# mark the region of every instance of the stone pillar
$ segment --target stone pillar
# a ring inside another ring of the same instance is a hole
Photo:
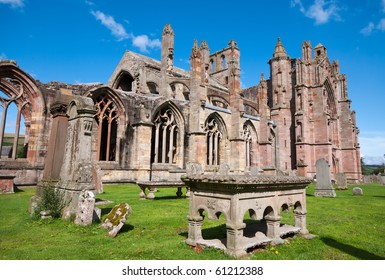
[[[67,205],[63,213],[63,218],[68,218],[77,213],[79,194],[85,190],[95,192],[96,187],[93,183],[93,167],[91,147],[92,128],[95,114],[94,104],[91,98],[79,96],[75,96],[73,100],[69,104],[67,110],[68,122],[67,135],[63,163],[60,174],[60,181],[56,186],[64,192],[64,198]]]
[[[203,217],[199,216],[191,216],[191,214],[188,218],[188,222],[189,226],[188,231],[188,237],[186,241],[186,244],[193,246],[195,246],[197,245],[199,241],[203,239],[202,236],[201,228],[203,223]]]
[[[304,235],[308,234],[309,232],[306,227],[306,212],[304,211],[299,211],[295,210],[294,212],[295,218],[295,227],[297,227],[301,228],[300,233]]]
[[[243,231],[247,224],[243,223],[239,224],[226,223],[227,239],[226,249],[226,253],[235,257],[240,257],[246,255],[246,251],[242,248],[242,241],[244,237],[243,235]]]
[[[265,217],[267,228],[267,237],[272,239],[272,243],[275,244],[281,244],[284,242],[283,241],[280,236],[280,230],[279,232],[281,216],[266,215]]]
[[[150,120],[150,114],[149,109],[142,104],[139,109],[140,110],[139,119],[133,125],[135,130],[134,134],[136,151],[135,152],[135,156],[133,164],[133,167],[137,169],[137,173],[136,177],[137,181],[146,181],[150,180],[151,164],[151,150],[152,132],[153,126],[154,126]],[[157,154],[157,147],[155,152]],[[163,133],[160,130],[159,133]],[[158,144],[156,142],[156,147]],[[159,155],[155,156],[158,157]],[[161,155],[164,156],[164,154]]]

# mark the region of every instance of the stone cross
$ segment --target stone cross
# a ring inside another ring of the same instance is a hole
[[[336,197],[336,194],[331,182],[330,169],[330,167],[328,163],[325,159],[321,158],[316,161],[316,176],[317,180],[316,185],[315,196],[328,197]]]

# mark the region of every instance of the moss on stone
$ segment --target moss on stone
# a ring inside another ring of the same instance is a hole
[[[128,210],[126,207],[127,204],[125,203],[120,203],[120,204],[113,207],[113,208],[107,216],[106,215],[105,222],[108,221],[114,226],[120,225],[119,224],[122,218],[123,217],[125,216]],[[120,214],[117,214],[118,210],[120,210]]]

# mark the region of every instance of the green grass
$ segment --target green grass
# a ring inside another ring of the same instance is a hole
[[[32,220],[27,211],[29,199],[34,193],[34,189],[24,189],[13,194],[0,195],[0,259],[39,260],[43,259],[74,260],[113,259],[173,260],[177,259],[200,260],[210,260],[233,259],[219,250],[207,248],[198,252],[188,246],[184,242],[187,236],[188,224],[187,220],[189,200],[175,198],[175,189],[162,189],[156,195],[156,200],[139,200],[139,188],[135,185],[104,186],[105,193],[97,196],[114,202],[101,207],[104,218],[113,206],[121,202],[128,202],[132,208],[132,212],[123,228],[116,238],[108,238],[107,231],[98,224],[87,227],[78,226],[60,219],[50,220]],[[282,259],[303,260],[385,259],[385,186],[369,184],[360,186],[364,192],[364,196],[358,197],[352,195],[351,186],[349,191],[337,191],[337,198],[326,198],[314,197],[314,185],[310,186],[307,191],[307,227],[311,233],[317,235],[316,239],[306,240],[299,236],[288,238],[287,243],[273,248],[269,246],[257,248],[249,259],[284,260]],[[218,221],[203,220],[203,236],[207,238],[225,237],[224,219],[222,215]],[[283,221],[293,225],[294,221],[292,213],[283,213]],[[247,218],[246,223],[253,222]]]

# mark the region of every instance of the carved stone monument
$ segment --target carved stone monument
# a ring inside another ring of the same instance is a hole
[[[288,234],[300,233],[310,238],[310,235],[306,227],[306,187],[311,182],[309,178],[290,176],[268,176],[262,175],[258,176],[242,175],[223,175],[218,173],[213,175],[203,174],[191,174],[182,176],[182,180],[190,187],[191,194],[188,220],[189,226],[187,244],[193,246],[201,245],[225,250],[226,253],[235,257],[241,257],[247,255],[247,249],[268,243],[279,244],[283,242],[282,237]],[[202,238],[202,227],[204,216],[211,220],[216,219],[223,213],[226,220],[226,240],[213,239],[208,240]],[[258,230],[250,236],[245,235],[246,225],[243,221],[245,213],[250,213],[250,218],[260,222],[256,222],[258,227],[262,223],[263,230]],[[282,207],[288,210],[291,206],[294,212],[294,225],[282,225],[280,213]]]
[[[317,180],[316,185],[315,196],[328,197],[336,197],[336,194],[331,182],[330,169],[330,167],[328,163],[325,159],[321,158],[316,161],[316,172]]]
[[[91,142],[92,128],[94,119],[95,111],[93,102],[91,98],[78,96],[74,96],[74,98],[69,104],[67,108],[68,123],[67,136],[62,167],[60,173],[60,180],[57,185],[58,188],[63,190],[65,202],[67,206],[63,212],[63,217],[67,219],[78,213],[77,209],[79,204],[78,200],[81,192],[86,190],[95,193],[96,191],[95,180],[93,180],[94,168],[91,152]]]

